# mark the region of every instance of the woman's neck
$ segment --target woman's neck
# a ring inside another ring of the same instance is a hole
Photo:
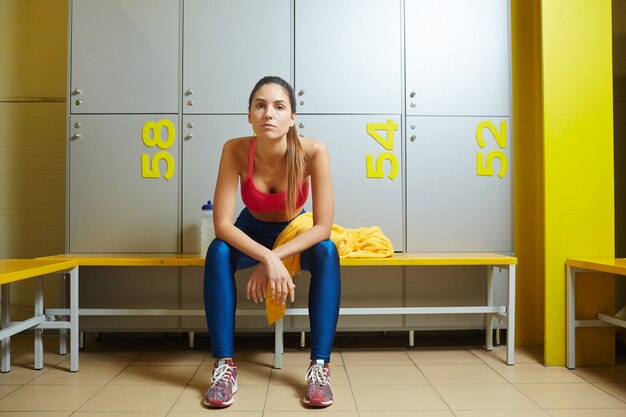
[[[265,164],[277,164],[283,162],[287,151],[287,145],[286,136],[281,139],[266,139],[257,137],[256,154],[258,159]]]

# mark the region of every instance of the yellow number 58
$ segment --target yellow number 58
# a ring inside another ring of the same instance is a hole
[[[174,173],[175,163],[171,154],[167,150],[175,143],[175,128],[173,122],[167,119],[162,119],[157,122],[149,121],[143,126],[142,133],[142,140],[145,145],[150,148],[157,147],[162,150],[155,153],[152,157],[147,153],[141,154],[141,162],[142,178],[161,178],[161,173],[159,166],[159,161],[164,160],[166,164],[166,170],[162,177],[167,180],[171,179]],[[165,130],[165,137],[162,136],[162,130]]]

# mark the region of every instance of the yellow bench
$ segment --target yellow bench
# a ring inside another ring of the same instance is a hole
[[[576,320],[575,313],[575,288],[576,274],[580,272],[598,272],[626,276],[626,259],[622,258],[570,258],[566,260],[567,280],[566,284],[567,310],[567,368],[571,369],[575,369],[575,361],[576,357],[575,346],[575,335],[577,327],[592,327],[613,326],[626,327],[626,320],[622,317],[616,317],[601,313],[597,313],[597,320]]]
[[[513,366],[514,360],[515,309],[515,267],[518,259],[512,256],[493,253],[414,253],[412,254],[397,254],[389,258],[374,258],[340,259],[340,265],[344,267],[366,267],[389,266],[408,267],[431,266],[487,266],[487,292],[485,305],[477,306],[407,307],[349,308],[340,308],[340,315],[432,314],[486,314],[486,348],[490,351],[493,347],[493,318],[508,322],[507,335],[507,363]],[[156,266],[185,267],[189,266],[204,267],[204,259],[197,255],[163,254],[66,254],[46,258],[78,261],[80,266]],[[79,315],[164,315],[195,316],[204,315],[204,311],[197,309],[79,309]],[[508,302],[504,305],[493,306],[493,272],[494,267],[508,270]],[[278,320],[275,329],[275,367],[280,368],[283,349],[283,320]],[[266,311],[255,309],[237,309],[237,315],[263,315]],[[288,308],[285,315],[308,315],[308,309],[300,308]],[[68,311],[61,309],[52,309],[49,314],[65,315]],[[413,331],[409,330],[410,346],[413,346]],[[190,345],[194,334],[190,333]]]
[[[10,337],[27,329],[35,329],[34,344],[34,368],[38,370],[43,368],[43,352],[42,329],[69,329],[71,339],[70,370],[74,372],[78,370],[78,260],[36,260],[8,259],[0,260],[1,308],[0,335],[2,355],[1,372],[5,373],[10,371]],[[69,273],[71,290],[70,304],[67,313],[69,320],[65,321],[50,321],[44,313],[44,306],[42,276],[54,273]],[[10,311],[10,289],[11,283],[32,278],[36,278],[34,305],[34,316],[19,322],[12,322]],[[61,354],[67,353],[61,350]]]

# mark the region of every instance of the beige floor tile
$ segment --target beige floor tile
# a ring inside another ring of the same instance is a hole
[[[225,413],[229,417],[263,417],[264,413],[261,411],[255,411],[247,412],[243,411],[237,412],[235,412],[227,409],[223,410],[215,411],[215,413]],[[204,411],[188,412],[179,412],[177,411],[168,413],[166,417],[208,417],[212,411],[208,410],[202,410]]]
[[[472,410],[470,411],[455,411],[454,413],[455,417],[549,417],[551,416],[542,410]]]
[[[45,367],[41,370],[35,370],[32,368],[32,364],[28,365],[18,365],[11,363],[11,371],[7,373],[0,373],[0,385],[6,385],[4,384],[13,385],[20,385],[25,384],[43,375],[52,369],[51,367]]]
[[[177,351],[167,351],[145,352],[140,355],[133,363],[135,365],[201,365],[207,357],[207,352],[184,350],[179,350]]]
[[[17,389],[21,387],[21,385],[0,385],[0,398],[2,398],[6,396]]]
[[[305,377],[307,370],[306,366],[287,365],[282,367],[282,369],[273,369],[271,373],[270,384],[284,384],[298,386],[305,384]],[[336,385],[345,385],[350,383],[347,376],[345,367],[340,365],[333,365],[331,368],[331,383],[333,387]]]
[[[176,401],[184,389],[180,387],[157,385],[107,385],[100,391],[80,407],[79,411],[168,411]]]
[[[258,365],[244,364],[238,363],[238,385],[267,385],[269,382],[272,369],[269,365]],[[199,368],[189,383],[191,385],[209,386],[212,376],[213,366],[204,365],[199,367]]]
[[[187,385],[198,369],[198,366],[190,365],[129,365],[110,382],[111,385],[134,385],[138,384],[149,385],[166,385],[177,386],[183,388]]]
[[[626,383],[596,383],[594,385],[606,392],[621,400],[626,403]],[[625,414],[626,416],[626,411]]]
[[[424,376],[416,366],[406,365],[347,365],[346,368],[351,385],[394,385],[405,384],[409,385],[428,384],[428,382]]]
[[[90,363],[91,364],[108,364],[112,363],[131,364],[140,354],[140,352],[102,351],[88,351],[84,352],[80,352],[79,357],[80,364]]]
[[[273,367],[274,359],[274,353],[266,351],[257,351],[245,350],[236,353],[235,363],[239,365],[240,364],[248,364]],[[213,366],[215,359],[209,353],[201,365]]]
[[[96,411],[90,412],[79,412],[72,414],[72,417],[165,417],[167,414],[167,412],[131,412],[127,411],[121,412],[117,412],[113,411],[109,412],[100,412]]]
[[[25,385],[0,400],[0,410],[5,411],[73,411],[99,391],[103,387],[95,385]]]
[[[298,365],[308,367],[310,360],[311,353],[310,350],[298,351],[293,350],[284,352],[282,358],[282,365]],[[336,365],[344,365],[340,351],[333,351],[331,357],[331,364]],[[272,364],[273,367],[273,361]]]
[[[561,408],[626,408],[626,404],[606,393],[597,387],[587,383],[558,383],[556,384],[515,384],[515,387],[526,395],[544,409]]]
[[[360,417],[454,417],[454,414],[450,411],[431,411],[433,410],[419,411],[413,410],[411,411],[360,411]]]
[[[519,409],[540,409],[537,405],[509,384],[479,384],[471,385],[466,384],[462,385],[437,385],[434,387],[439,393],[443,399],[453,411],[462,410],[496,410]]]
[[[253,411],[257,412],[262,411],[265,403],[265,399],[267,392],[267,386],[250,385],[252,386],[241,386],[234,397],[234,403],[226,409],[220,410],[217,412],[224,412],[229,415],[232,412],[248,412]],[[181,412],[204,412],[205,414],[209,411],[203,404],[203,400],[207,387],[203,386],[189,385],[178,399],[172,408],[172,411]]]
[[[540,364],[530,364],[524,363],[511,366],[501,363],[491,363],[490,366],[507,380],[512,383],[581,383],[586,381],[577,376],[569,370],[563,367],[546,367]]]
[[[626,365],[617,365],[619,366],[596,367],[579,367],[572,371],[573,373],[589,382],[626,382]]]
[[[6,412],[0,411],[0,417],[67,417],[71,415],[76,415],[71,412],[51,412],[47,411],[43,412]]]
[[[514,364],[531,363],[538,363],[543,364],[543,346],[516,346],[514,352]],[[486,362],[497,362],[506,364],[506,346],[502,344],[502,346],[495,348],[491,351],[487,351],[482,347],[472,347],[468,349],[479,358]]]
[[[359,417],[359,413],[356,411],[334,411],[333,405],[323,410],[302,411],[302,412],[287,411],[265,412],[262,417],[315,417],[320,415],[320,411],[324,411],[323,412],[324,417]]]
[[[412,365],[413,362],[405,349],[378,349],[374,350],[343,350],[341,353],[345,365]]]
[[[507,381],[487,365],[483,364],[427,365],[421,365],[419,368],[430,383],[434,385],[445,384],[481,384],[506,383]]]
[[[38,385],[44,384],[47,385],[65,385],[80,384],[103,385],[107,384],[127,366],[123,364],[111,364],[107,365],[91,364],[80,364],[79,371],[75,372],[69,371],[69,364],[62,364],[49,370],[30,382],[29,384]]]
[[[551,417],[622,417],[626,416],[624,409],[550,409],[548,412]]]
[[[21,365],[32,368],[34,364],[34,351],[32,347],[15,352],[11,356],[11,366],[17,365]],[[69,355],[60,355],[56,352],[44,351],[43,362],[44,366],[48,367],[57,365],[69,359]]]
[[[303,397],[305,390],[305,383],[304,379],[300,385],[290,385],[270,384],[267,396],[265,407],[266,412],[272,411],[312,411],[303,404]],[[332,406],[324,409],[316,410],[319,412],[355,411],[356,407],[349,385],[336,385],[332,386],[334,401]]]
[[[479,364],[484,362],[466,348],[424,348],[422,349],[416,349],[408,351],[409,356],[417,365],[428,364]]]
[[[385,411],[395,410],[399,411],[412,410],[447,410],[449,409],[434,389],[428,385],[361,385],[352,387],[355,398],[359,411],[363,410],[370,411],[378,410]]]

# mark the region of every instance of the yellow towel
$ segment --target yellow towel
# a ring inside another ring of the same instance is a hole
[[[390,241],[378,226],[349,229],[333,224],[330,239],[335,243],[340,258],[353,258],[390,257],[394,255],[393,247]],[[313,218],[312,213],[305,213],[296,217],[283,231],[276,240],[274,247],[280,246],[307,230],[313,226]],[[268,286],[266,298],[266,313],[269,325],[273,323],[285,315],[286,307],[270,299],[270,292]],[[301,271],[300,254],[282,260],[292,278]]]

